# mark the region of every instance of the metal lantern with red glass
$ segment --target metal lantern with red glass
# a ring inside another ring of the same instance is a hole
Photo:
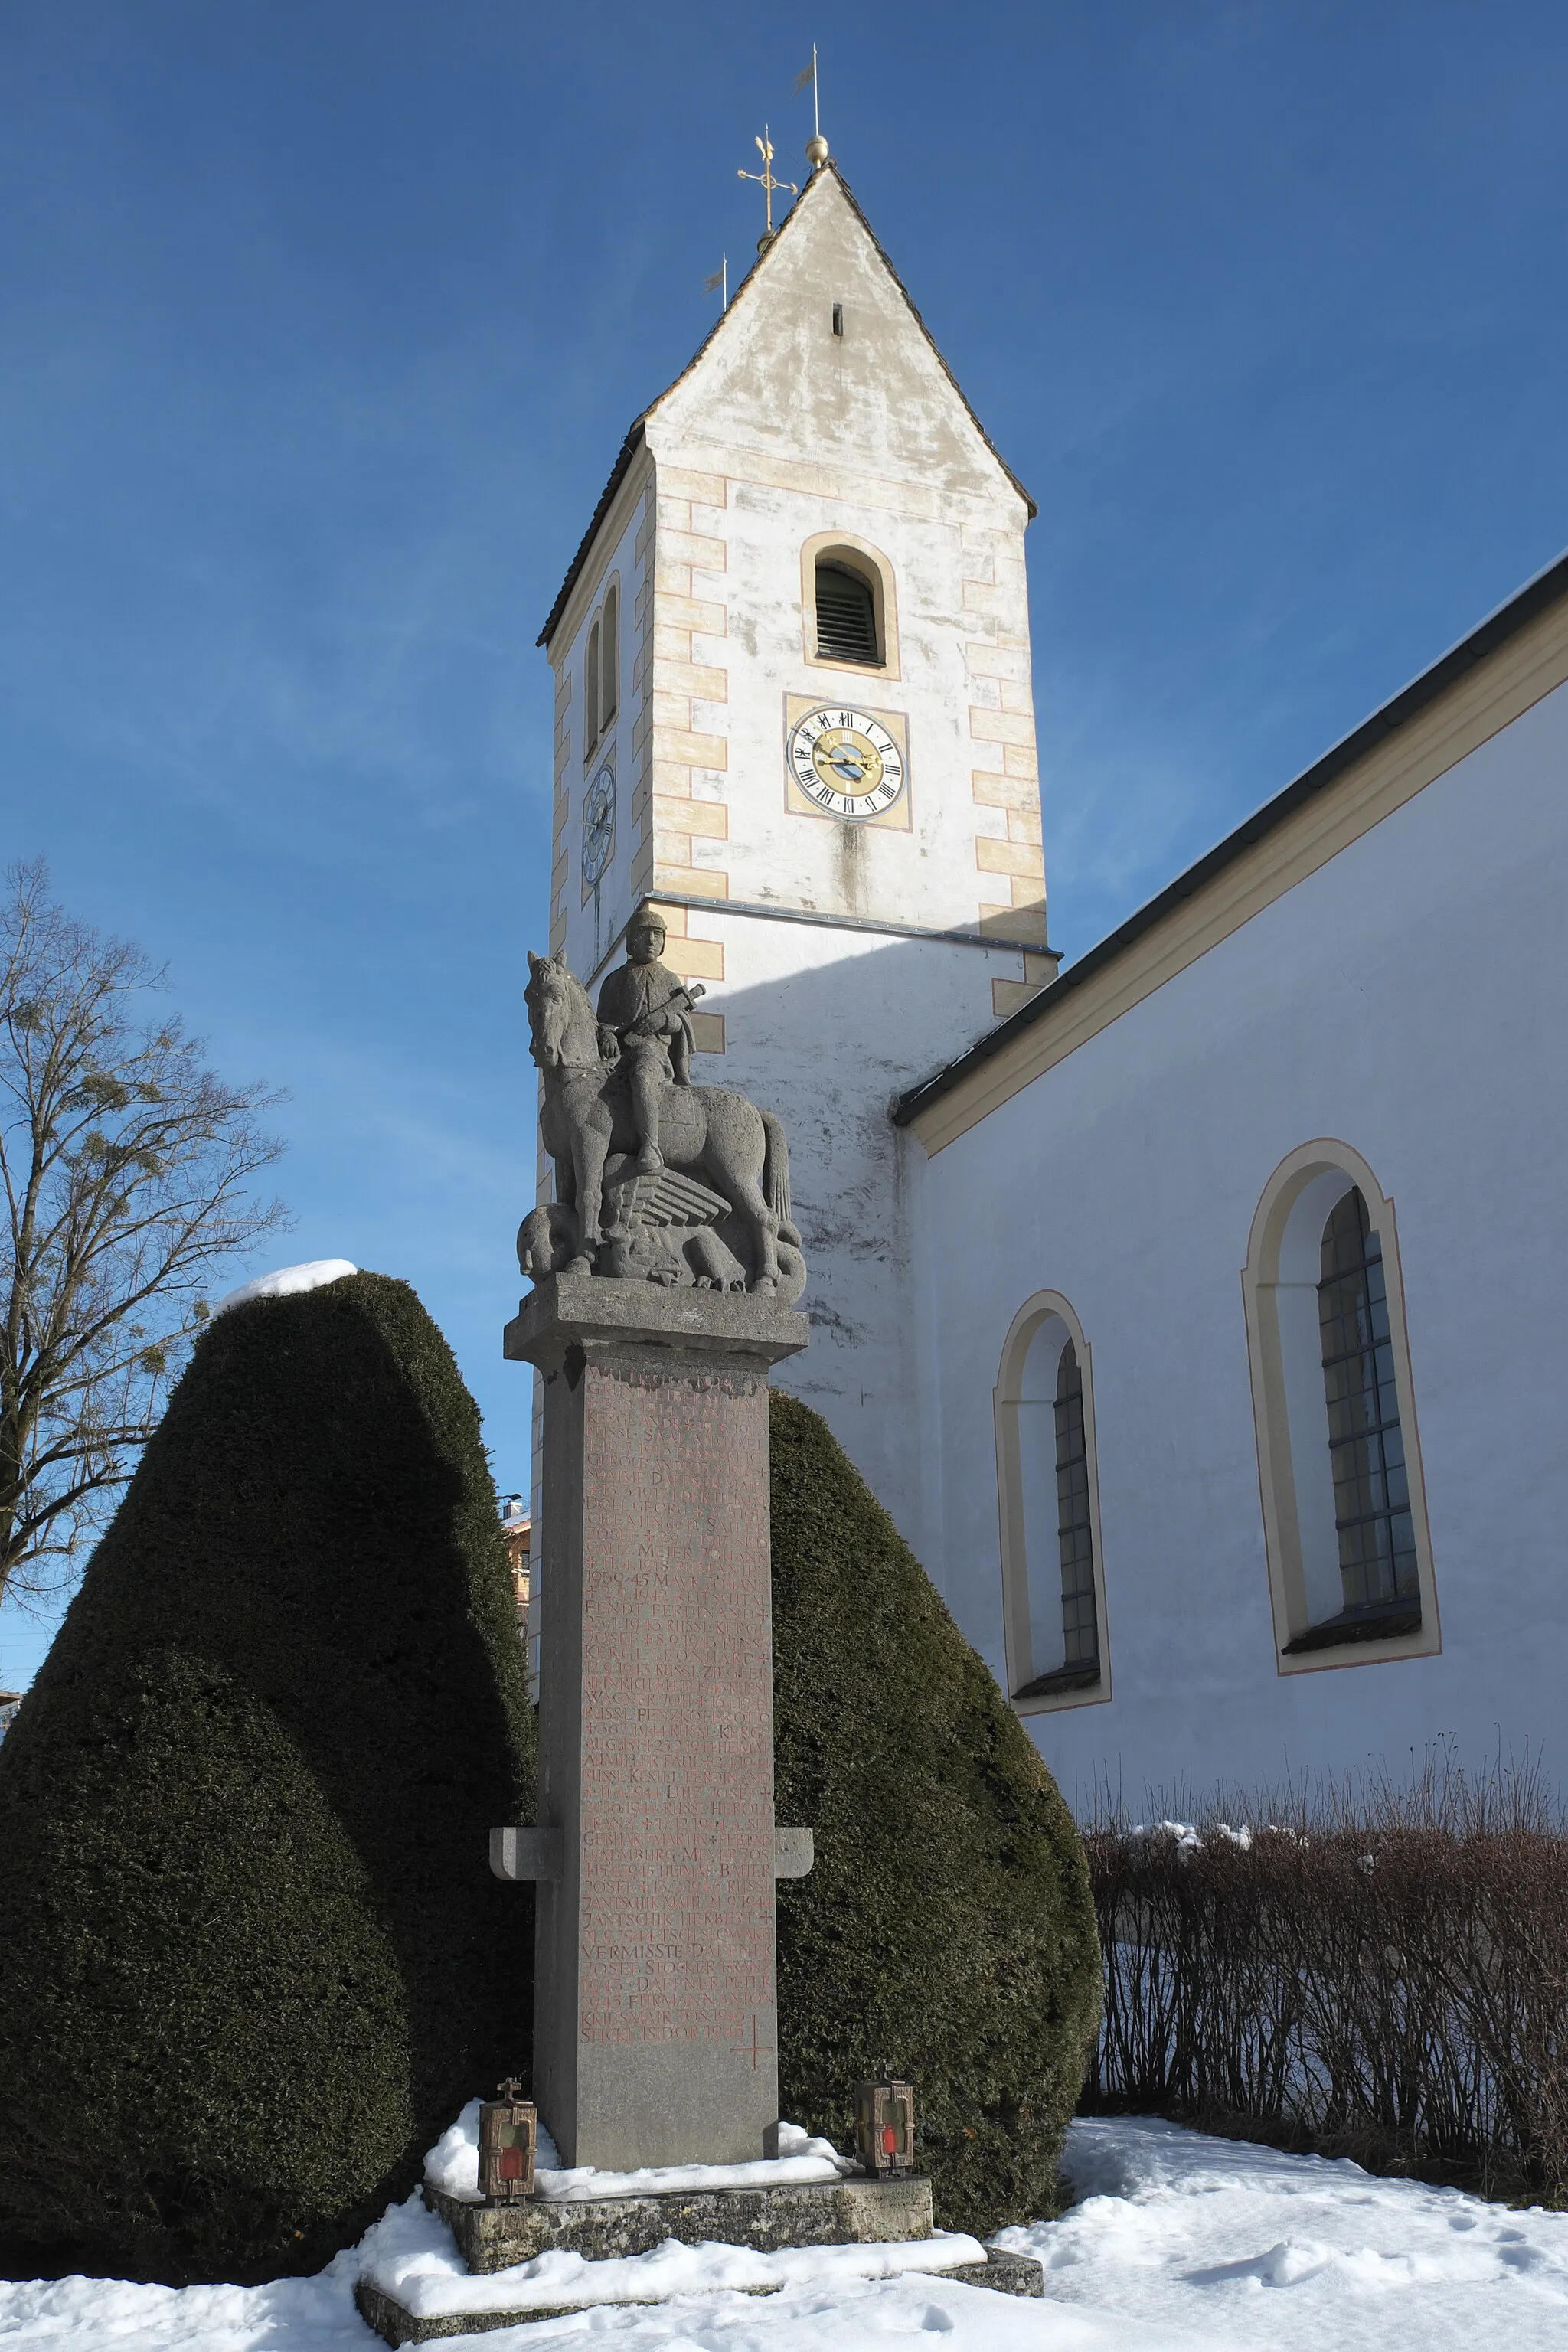
[[[479,2184],[481,2196],[488,2203],[510,2203],[528,2199],[533,2194],[537,2142],[537,2112],[534,2105],[522,2096],[520,2084],[512,2077],[500,2084],[495,2097],[479,2105]]]
[[[912,2089],[907,2082],[891,2080],[862,2083],[858,2086],[856,2105],[856,2153],[861,2167],[869,2174],[899,2177],[911,2172],[914,2166],[914,2111]]]

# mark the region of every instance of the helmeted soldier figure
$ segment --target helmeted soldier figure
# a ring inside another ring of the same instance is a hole
[[[666,926],[657,913],[646,908],[634,918],[626,936],[627,962],[606,975],[596,1008],[603,1046],[611,1059],[610,1038],[615,1039],[626,1076],[637,1137],[636,1171],[640,1174],[656,1173],[664,1164],[659,1147],[660,1092],[665,1084],[689,1085],[693,1038],[689,1012],[690,998],[683,983],[658,960],[666,940]]]

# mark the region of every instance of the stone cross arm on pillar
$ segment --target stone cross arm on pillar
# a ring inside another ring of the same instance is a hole
[[[558,1829],[509,1826],[493,1828],[489,1833],[489,1866],[494,1876],[508,1883],[552,1882],[563,1876],[564,1858],[563,1832]],[[798,1879],[808,1874],[814,1864],[814,1832],[810,1828],[777,1826],[773,1833],[773,1874],[775,1879]]]
[[[775,1879],[798,1879],[809,1874],[815,1862],[814,1833],[810,1828],[775,1826],[773,1840],[773,1875]]]
[[[558,1828],[505,1826],[492,1828],[489,1833],[489,1866],[494,1876],[504,1881],[517,1883],[558,1881],[564,1874],[564,1833]]]

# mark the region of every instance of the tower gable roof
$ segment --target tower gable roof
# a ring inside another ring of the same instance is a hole
[[[757,301],[770,276],[775,283],[799,275],[794,268],[815,222],[819,236],[830,228],[824,208],[836,206],[852,261],[883,278],[893,292],[895,316],[908,319],[918,331],[915,348],[933,361],[944,404],[950,401],[963,436],[973,436],[976,456],[999,474],[1025,506],[1030,520],[1038,511],[1033,499],[994,445],[845,180],[831,161],[816,169],[765,252],[762,253],[688,364],[666,389],[634,420],[537,642],[549,646],[604,521],[652,422],[692,404],[679,395],[697,392],[704,377],[714,378],[721,365],[733,384],[751,375],[748,364],[758,322]]]

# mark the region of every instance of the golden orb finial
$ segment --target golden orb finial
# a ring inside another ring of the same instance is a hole
[[[805,151],[806,159],[814,171],[825,165],[830,159],[828,143],[818,131],[808,142]]]

